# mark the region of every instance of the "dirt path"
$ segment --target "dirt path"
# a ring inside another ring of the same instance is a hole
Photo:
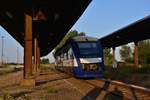
[[[35,78],[36,82],[36,86],[32,87],[21,87],[19,84],[21,80],[23,77],[23,72],[21,71],[15,72],[0,76],[0,100],[5,100],[2,98],[7,97],[12,98],[10,99],[5,99],[8,100],[101,100],[101,96],[104,96],[105,98],[105,94],[106,94],[101,87],[103,87],[106,85],[100,82],[95,79],[87,79],[89,80],[83,79],[77,79],[67,74],[59,72],[55,70],[46,70],[46,71],[41,73],[40,75]]]
[[[2,97],[3,99],[6,94],[7,96],[12,98],[12,100],[80,100],[85,94],[85,90],[89,90],[87,89],[83,89],[82,92],[71,83],[70,84],[71,79],[73,83],[76,80],[70,76],[66,74],[55,71],[51,71],[49,72],[43,73],[39,76],[36,79],[36,86],[34,87],[22,87],[19,85],[20,81],[21,80],[23,75],[21,71],[20,72],[12,73],[7,75],[1,76],[0,77],[0,90],[1,88],[0,94],[1,98],[0,99],[1,100]],[[89,87],[86,85],[85,85],[85,86]],[[81,86],[83,86],[82,84]],[[89,89],[90,90],[90,87]]]
[[[19,84],[20,82],[23,77],[23,71],[17,71],[19,72],[15,72],[7,74],[0,76],[0,90],[2,90],[4,88],[15,85]]]

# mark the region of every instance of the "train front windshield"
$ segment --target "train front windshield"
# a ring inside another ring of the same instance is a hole
[[[79,50],[80,54],[80,57],[85,58],[95,58],[100,57],[100,49],[98,49],[97,44],[96,42],[81,42],[77,43],[78,45]]]

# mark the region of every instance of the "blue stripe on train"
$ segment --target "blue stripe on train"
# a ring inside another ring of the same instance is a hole
[[[73,71],[74,75],[81,78],[94,77],[102,77],[103,76],[102,71],[84,71],[82,70],[78,67],[73,67]]]

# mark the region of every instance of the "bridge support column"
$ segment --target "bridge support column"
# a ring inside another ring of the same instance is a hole
[[[37,49],[37,66],[36,70],[39,74],[40,70],[40,51],[39,42],[38,40],[37,46],[38,44]]]
[[[115,47],[111,48],[113,49],[113,54],[112,52],[113,59],[113,63],[116,61],[115,56]]]
[[[37,37],[35,37],[34,40],[34,61],[33,74],[38,75],[39,73],[40,59],[40,52],[39,41]]]
[[[34,61],[33,70],[33,74],[36,74],[37,62],[37,38],[35,36],[34,41]]]
[[[24,47],[24,78],[30,78],[32,74],[32,16],[26,15],[25,16],[25,29],[24,44],[25,44]]]
[[[39,40],[38,38],[35,38],[35,45],[34,56],[35,54],[34,58],[35,62],[34,60],[35,64],[35,71],[37,75],[39,73],[40,61],[40,53]]]
[[[134,63],[136,67],[138,67],[138,63],[139,65],[138,60],[138,42],[134,42],[135,45],[134,50]]]
[[[27,14],[25,16],[25,26],[24,41],[24,78],[21,82],[21,85],[24,86],[34,86],[35,84],[35,80],[31,78],[32,76],[32,16],[31,16]]]
[[[114,50],[112,51],[113,53],[112,57],[113,55],[113,63],[112,67],[115,68],[117,68],[117,64],[115,56],[115,47],[111,48]]]

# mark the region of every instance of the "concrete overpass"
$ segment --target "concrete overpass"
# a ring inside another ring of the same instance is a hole
[[[114,32],[113,32],[110,34],[106,36],[99,39],[99,42],[100,40],[104,48],[113,48],[113,58],[115,61],[115,47],[123,45],[128,43],[133,42],[135,43],[134,56],[134,61],[136,66],[138,66],[138,41],[144,40],[146,39],[150,39],[150,15],[149,15],[145,17],[140,20],[137,21]]]

